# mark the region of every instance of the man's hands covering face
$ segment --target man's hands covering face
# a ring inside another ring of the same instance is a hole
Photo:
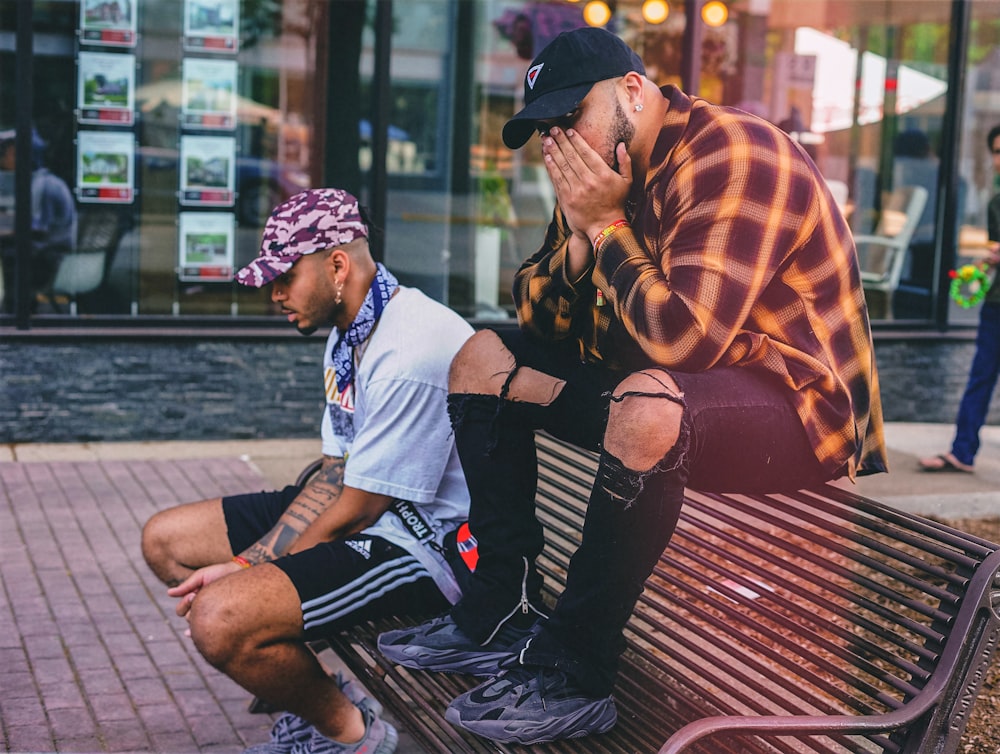
[[[620,172],[615,172],[604,158],[593,149],[576,130],[552,128],[548,136],[542,138],[542,150],[545,164],[559,204],[571,229],[589,242],[604,228],[625,216],[624,206],[633,181],[631,160],[623,143],[615,144],[614,149]]]

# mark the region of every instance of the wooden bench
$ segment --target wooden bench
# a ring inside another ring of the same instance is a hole
[[[649,581],[626,631],[628,646],[615,692],[620,723],[608,734],[532,747],[504,746],[478,738],[442,721],[448,701],[479,681],[471,677],[408,670],[389,663],[375,648],[379,632],[407,624],[405,620],[383,620],[343,635],[328,644],[427,752],[684,752],[955,752],[1000,633],[1000,546],[834,487],[788,495],[724,495],[689,492],[678,529]],[[567,563],[576,547],[597,457],[540,435],[538,513],[546,529],[546,549],[538,564],[546,578],[546,599],[554,600],[562,589]]]

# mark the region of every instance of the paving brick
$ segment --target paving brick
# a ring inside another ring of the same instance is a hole
[[[58,710],[75,709],[83,709],[86,705],[82,693],[75,683],[68,683],[61,681],[54,682],[39,676],[39,686],[41,698],[46,709],[51,712]]]
[[[137,725],[133,714],[132,718],[127,720],[120,720],[102,721],[98,727],[105,746],[105,750],[109,752],[130,752],[153,751],[152,745],[148,736],[141,726]],[[174,751],[182,751],[178,749]]]
[[[35,724],[26,726],[20,725],[10,727],[6,729],[7,744],[9,752],[46,752],[55,750],[54,740],[46,725]]]
[[[163,671],[163,677],[164,681],[175,696],[179,696],[186,692],[193,690],[204,690],[206,687],[204,675],[200,672],[192,665],[186,669],[171,669]]]
[[[37,697],[36,678],[30,670],[25,669],[21,671],[12,671],[3,674],[3,693],[4,699],[9,699],[26,697]]]
[[[63,631],[63,637],[65,644],[69,647],[71,652],[76,647],[90,645],[100,642],[99,634],[93,626],[86,623],[77,622],[70,620],[69,624],[60,623]]]
[[[59,657],[40,659],[33,663],[33,670],[37,677],[45,680],[46,685],[54,683],[60,683],[71,684],[75,683],[75,673],[69,661],[64,657]]]
[[[50,724],[56,739],[61,742],[65,740],[86,738],[92,740],[96,740],[97,732],[97,725],[90,712],[89,708],[85,709],[77,709],[59,710],[58,714],[52,714]],[[87,751],[87,749],[67,749],[69,751]]]
[[[211,673],[206,673],[206,683],[212,692],[220,701],[231,700],[245,700],[249,697],[247,691],[230,679],[217,671],[210,669]]]
[[[111,722],[127,721],[135,728],[136,714],[132,701],[123,688],[115,693],[106,693],[102,692],[94,693],[87,691],[87,698],[95,718],[100,726]]]
[[[123,679],[127,680],[139,678],[150,678],[157,677],[158,673],[157,669],[153,662],[147,654],[122,654],[124,655],[113,654],[113,660],[114,664],[119,674]]]
[[[157,642],[151,649],[155,663],[163,669],[170,668],[185,667],[191,665],[195,650],[190,640],[185,638],[186,643],[191,645],[190,650],[178,641],[167,641]]]
[[[187,723],[179,708],[171,702],[170,704],[136,705],[138,715],[151,737],[155,734],[168,734],[187,729]]]
[[[201,751],[193,736],[188,731],[180,732],[176,731],[162,731],[152,732],[148,735],[151,741],[152,751],[159,752],[163,754],[180,754],[184,752],[190,752]]]
[[[173,700],[171,695],[160,677],[149,677],[151,678],[129,679],[126,684],[126,690],[137,706],[168,704],[173,704]]]
[[[114,656],[119,657],[126,655],[148,655],[148,650],[146,646],[132,630],[123,630],[128,626],[118,625],[102,632],[102,637],[109,650],[113,650]]]
[[[66,650],[60,636],[56,633],[46,633],[33,631],[23,637],[24,647],[28,656],[32,661],[36,662],[42,659],[66,656]],[[58,630],[56,625],[53,621],[52,626],[53,631]]]
[[[18,624],[29,628],[48,621],[51,614],[49,606],[44,596],[36,591],[29,595],[20,594],[15,590],[11,596],[10,604]]]
[[[206,709],[218,709],[219,706],[218,701],[203,685],[201,688],[194,688],[186,690],[181,693],[176,693],[174,697],[177,705],[185,716],[189,718],[195,716],[204,715]]]
[[[193,735],[200,749],[205,748],[231,744],[238,745],[242,743],[241,738],[228,720],[220,715],[210,716],[202,715],[189,717],[188,722],[192,729]]]
[[[57,737],[59,750],[63,752],[85,752],[104,751],[103,745],[99,738],[95,736],[82,737],[77,736],[71,737]]]
[[[12,697],[5,694],[0,703],[0,717],[6,727],[14,726],[47,725],[47,720],[45,708],[37,695],[29,697]]]
[[[83,672],[91,670],[98,670],[105,671],[112,666],[112,661],[104,642],[94,644],[77,646],[72,648],[71,659],[78,672]],[[108,642],[108,646],[115,647],[117,652],[117,645],[113,642]]]
[[[87,669],[79,671],[79,682],[88,698],[98,695],[120,694],[124,697],[126,688],[124,683],[111,667]]]
[[[12,619],[4,621],[0,620],[0,651],[21,651],[22,649],[20,632]]]

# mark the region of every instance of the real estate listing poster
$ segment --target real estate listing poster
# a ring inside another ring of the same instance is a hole
[[[134,198],[134,180],[135,136],[130,132],[98,131],[79,131],[77,135],[77,191],[79,202],[130,203]]]
[[[80,52],[78,71],[78,119],[80,123],[89,124],[131,126],[134,122],[135,76],[135,56],[131,54]]]
[[[235,138],[227,136],[205,136],[183,135],[181,139],[180,192],[180,202],[185,205],[206,206],[233,206],[235,198],[235,178],[236,144]]]
[[[137,39],[137,21],[136,17],[139,0],[83,0],[80,4],[80,35],[82,44],[123,47],[134,47]]]
[[[182,99],[181,118],[183,127],[213,129],[234,129],[236,124],[236,106],[237,64],[235,60],[226,60],[199,58],[185,58],[182,62]]]
[[[216,52],[237,52],[239,45],[239,0],[184,0],[184,48],[193,51]]]
[[[179,254],[178,277],[183,282],[231,282],[233,277],[235,226],[235,219],[233,213],[217,212],[181,212],[179,216]]]

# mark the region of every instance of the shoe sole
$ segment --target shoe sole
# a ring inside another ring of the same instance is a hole
[[[613,700],[601,700],[575,713],[567,719],[558,720],[554,718],[528,723],[516,720],[482,720],[462,721],[459,710],[449,706],[445,712],[445,720],[454,725],[465,729],[479,736],[502,743],[514,743],[529,745],[559,740],[578,738],[607,732],[617,724],[617,711]]]
[[[464,659],[456,657],[455,653],[450,650],[436,652],[425,647],[384,647],[380,640],[377,644],[379,650],[387,659],[403,667],[434,672],[459,673],[482,677],[489,677],[498,674],[500,662],[510,657],[511,652],[501,652],[474,654],[468,652]],[[414,650],[408,654],[408,649]]]

